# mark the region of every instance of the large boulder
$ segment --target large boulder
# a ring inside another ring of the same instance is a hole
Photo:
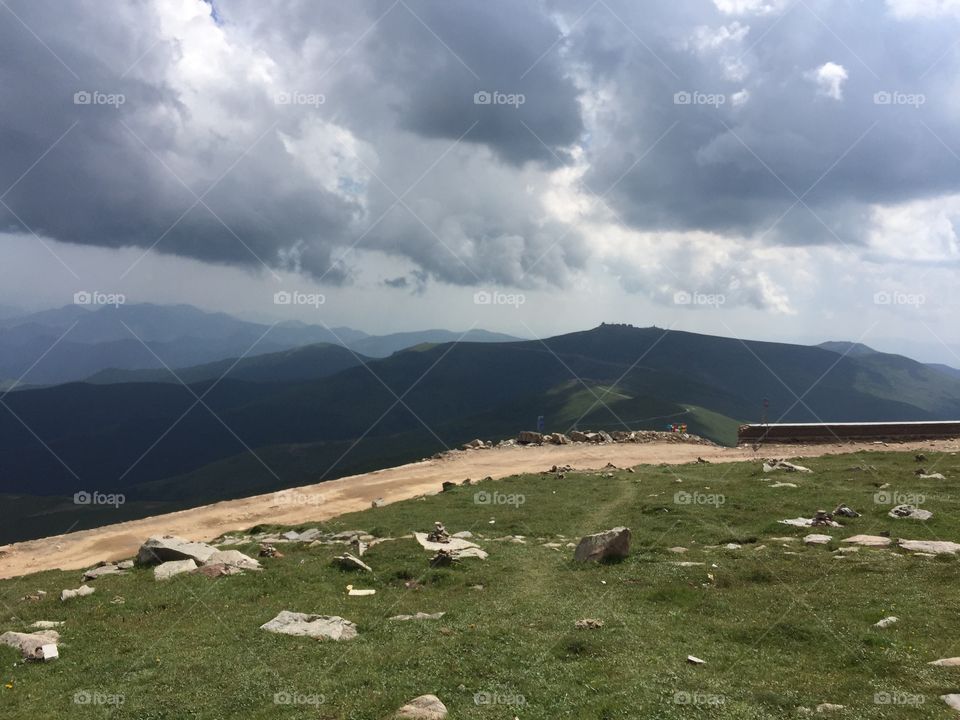
[[[577,546],[574,555],[574,560],[578,562],[598,561],[610,559],[621,559],[627,557],[630,548],[631,532],[627,527],[617,527],[607,531],[583,537]]]
[[[281,611],[275,618],[261,626],[262,630],[274,633],[308,637],[320,640],[328,640],[337,641],[354,639],[357,635],[356,625],[350,621],[338,616],[329,616],[315,615],[286,611]]]
[[[447,716],[448,712],[446,707],[438,697],[428,694],[416,698],[412,700],[399,709],[394,717],[398,720],[444,720]]]
[[[588,440],[586,433],[578,430],[570,431],[569,438],[572,442],[587,442]]]
[[[190,559],[201,565],[208,561],[218,550],[214,547],[205,543],[194,542],[173,536],[164,536],[160,537],[151,537],[140,547],[137,558],[138,565],[156,565],[164,562]]]
[[[540,444],[543,440],[543,436],[540,432],[526,431],[522,431],[518,434],[517,442],[521,444]]]
[[[58,651],[57,644],[59,640],[59,634],[52,629],[34,633],[6,632],[0,635],[0,643],[19,649],[24,659],[34,661],[49,661],[58,658]]]

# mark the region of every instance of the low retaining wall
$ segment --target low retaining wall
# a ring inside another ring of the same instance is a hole
[[[838,423],[804,423],[748,424],[740,426],[738,433],[738,444],[773,443],[813,443],[847,441],[897,441],[951,438],[960,437],[960,421],[924,421],[918,422]]]

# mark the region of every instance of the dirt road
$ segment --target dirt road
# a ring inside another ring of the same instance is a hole
[[[342,514],[367,509],[374,498],[382,497],[387,503],[439,492],[443,481],[459,482],[468,477],[476,480],[489,476],[497,479],[517,474],[542,471],[554,465],[570,465],[578,469],[600,468],[610,462],[619,467],[643,464],[680,464],[695,461],[698,456],[715,463],[773,457],[805,457],[869,450],[909,451],[920,448],[954,452],[960,450],[960,440],[905,443],[887,446],[870,444],[765,446],[759,454],[748,448],[728,448],[687,443],[666,443],[512,447],[456,453],[441,459],[424,461],[284,491],[223,502],[162,515],[0,547],[0,579],[53,569],[85,569],[103,560],[117,560],[133,557],[141,543],[150,536],[168,534],[206,542],[230,531],[244,530],[260,523],[295,524],[324,521]]]

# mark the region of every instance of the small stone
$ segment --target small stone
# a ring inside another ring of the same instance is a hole
[[[940,696],[941,701],[942,700],[952,709],[960,711],[960,694],[948,694]]]
[[[575,629],[601,629],[604,625],[604,621],[600,619],[590,618],[586,618],[575,621]]]
[[[803,538],[803,542],[808,545],[825,545],[830,543],[833,539],[831,536],[822,534],[809,534]]]
[[[428,694],[416,698],[410,701],[399,709],[394,717],[398,720],[445,720],[448,712],[446,707],[437,696]]]
[[[344,553],[346,554],[334,558],[334,562],[338,564],[342,569],[351,570],[363,570],[369,572],[373,572],[372,568],[363,562],[363,561],[349,553]]]
[[[843,710],[845,706],[837,704],[829,703],[822,703],[816,706],[816,713],[821,713],[834,712],[838,711]]]
[[[61,593],[61,601],[64,601],[75,598],[88,596],[94,593],[95,589],[87,585],[83,585],[76,589],[64,589]]]
[[[882,629],[889,627],[898,622],[898,618],[895,616],[890,616],[882,619],[873,625],[874,627]]]
[[[388,619],[395,621],[408,621],[431,620],[441,619],[445,614],[445,612],[429,613],[418,612],[412,615],[397,615]]]
[[[688,655],[686,659],[687,663],[695,665],[705,665],[706,661],[697,657],[692,655]]]

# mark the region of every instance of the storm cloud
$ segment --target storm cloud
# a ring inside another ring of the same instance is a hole
[[[565,286],[597,260],[626,290],[667,302],[676,290],[722,285],[743,305],[789,310],[790,303],[768,270],[771,248],[843,247],[875,254],[876,225],[885,208],[960,193],[960,124],[956,123],[957,14],[932,3],[726,0],[663,3],[494,0],[482,2],[352,1],[147,0],[102,6],[89,0],[8,0],[0,15],[0,70],[4,95],[0,116],[0,220],[5,231],[109,248],[136,248],[269,272],[293,270],[322,283],[348,283],[356,275],[355,251],[375,250],[411,265],[388,286],[421,289],[431,280],[458,285]],[[953,234],[943,241],[947,255],[956,250]]]

